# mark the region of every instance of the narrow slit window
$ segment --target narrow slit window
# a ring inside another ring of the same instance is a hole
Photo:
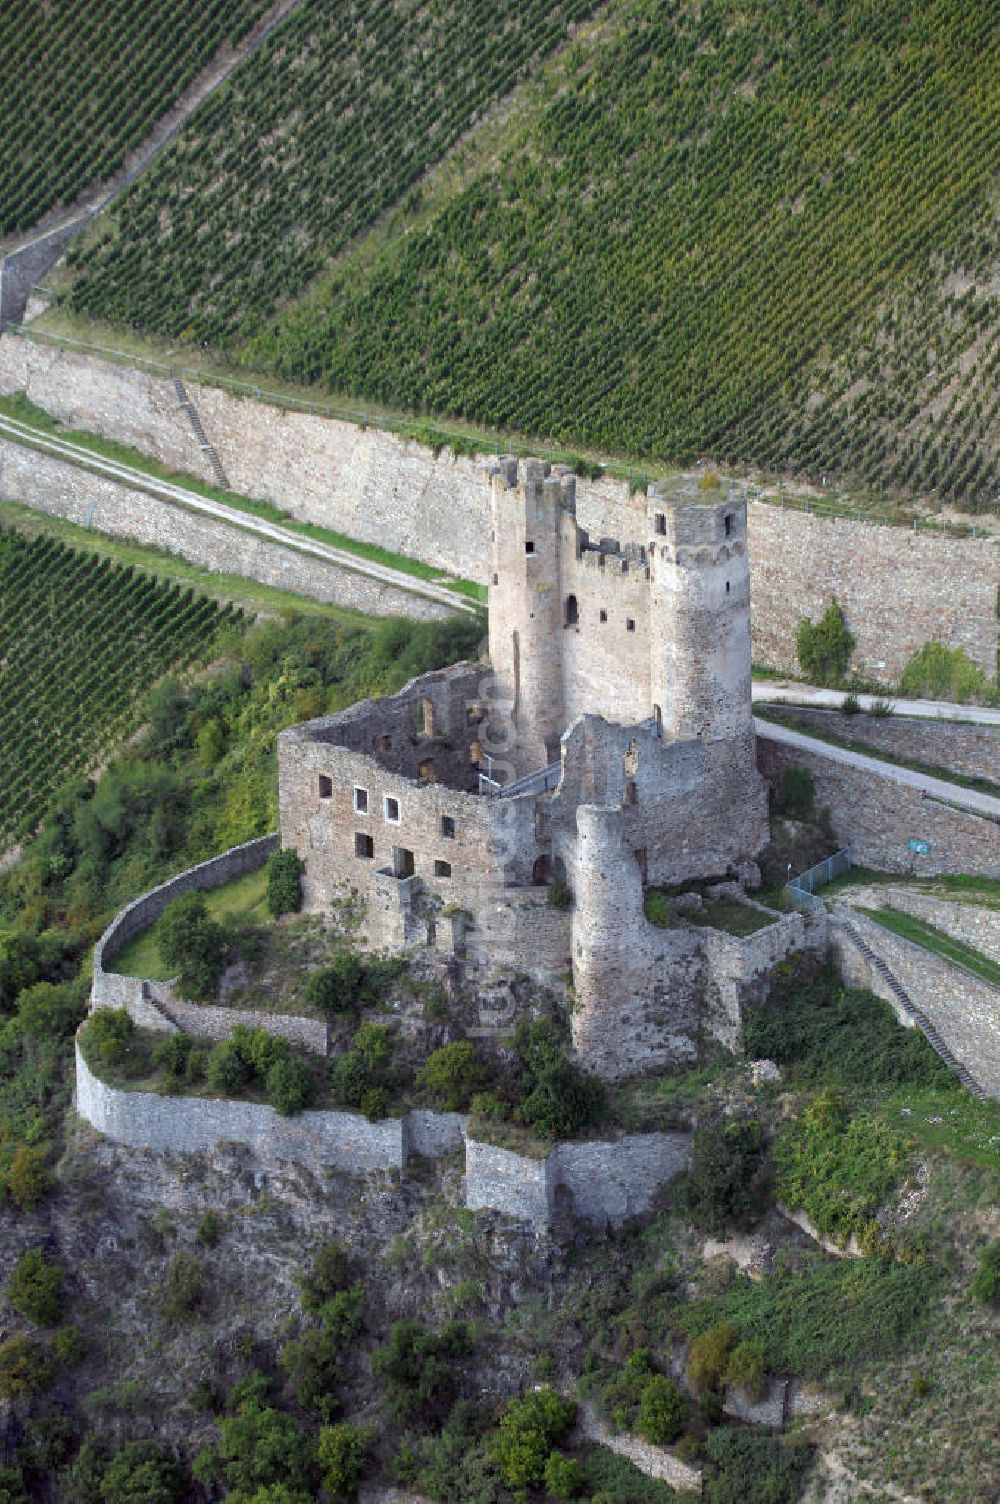
[[[455,839],[455,818],[444,814],[441,818],[441,831],[442,837],[449,839]]]
[[[333,789],[333,782],[331,777],[320,774],[318,777],[318,790],[320,799],[326,799],[332,797]]]
[[[655,513],[655,533],[660,536],[666,536],[666,516],[662,513]]]
[[[574,593],[566,597],[565,608],[565,624],[567,627],[577,625],[579,620],[579,608],[577,598]]]
[[[369,813],[369,797],[367,789],[359,786],[354,786],[354,809],[356,813],[365,814]]]
[[[724,519],[725,535],[727,538],[732,536],[733,528],[733,518],[732,514],[727,514]]]
[[[631,618],[626,618],[626,628],[628,632],[635,632],[636,626],[635,620]]]
[[[608,619],[608,615],[607,610],[602,608],[599,614],[599,618],[601,623],[606,623]]]
[[[399,800],[391,796],[385,796],[384,801],[384,817],[387,822],[392,823],[399,823],[401,816],[400,805]]]
[[[625,782],[624,801],[625,806],[634,806],[638,804],[637,791],[637,785],[635,780],[630,779]]]

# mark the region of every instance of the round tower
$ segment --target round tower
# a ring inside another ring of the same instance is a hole
[[[571,1020],[573,1044],[585,1065],[603,1075],[602,1063],[616,1058],[622,1005],[627,1005],[634,990],[633,963],[642,953],[639,930],[644,926],[642,882],[638,862],[625,840],[622,809],[583,804],[576,810],[577,848],[573,886],[574,904],[572,934],[575,1001]]]
[[[699,498],[671,504],[650,487],[649,504],[654,535],[649,545],[651,694],[653,709],[668,738],[745,741],[752,731],[750,613],[750,585],[745,497],[732,492],[725,501],[706,503]]]

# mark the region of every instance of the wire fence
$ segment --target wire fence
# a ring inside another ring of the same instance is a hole
[[[794,908],[807,911],[821,905],[821,901],[815,895],[817,891],[852,868],[852,846],[842,849],[790,880],[784,887]]]

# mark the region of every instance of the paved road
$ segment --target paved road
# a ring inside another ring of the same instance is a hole
[[[446,587],[375,562],[201,495],[120,462],[112,460],[63,438],[47,434],[0,413],[0,435],[110,479],[143,491],[194,512],[213,517],[235,527],[418,597],[429,599],[456,611],[475,613],[472,602]]]
[[[1000,726],[1000,708],[986,707],[925,700],[903,700],[887,693],[882,695],[861,694],[857,696],[862,708],[868,710],[873,701],[888,699],[896,716],[966,721],[985,725]],[[751,698],[758,703],[784,703],[815,708],[841,709],[846,692],[816,687],[791,681],[753,681]]]
[[[837,763],[874,774],[913,788],[954,805],[1000,820],[1000,797],[983,793],[858,752],[839,747],[789,728],[755,718],[754,723],[757,736],[817,754]],[[1000,830],[996,838],[1000,848]]]

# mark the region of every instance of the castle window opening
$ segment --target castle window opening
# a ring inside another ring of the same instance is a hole
[[[727,514],[724,520],[726,537],[731,537],[733,529],[733,518],[732,514]]]
[[[353,793],[353,804],[355,812],[361,814],[367,814],[369,811],[369,797],[367,788],[355,786]]]
[[[599,618],[601,623],[606,623],[608,619],[608,615],[607,610],[602,608],[599,613]]]
[[[437,782],[435,766],[433,759],[424,759],[419,764],[418,771],[419,777],[422,781],[431,782]]]
[[[483,750],[480,740],[473,740],[470,745],[469,754],[469,760],[471,765],[477,765],[483,760]]]
[[[532,885],[537,886],[547,886],[551,879],[551,865],[550,858],[546,855],[542,855],[535,860],[532,870]]]
[[[634,739],[629,742],[623,757],[623,768],[626,775],[634,775],[638,770],[639,760],[638,743]]]
[[[535,543],[529,540],[525,542],[525,553],[528,555],[534,554],[535,550]]]
[[[454,817],[446,815],[441,816],[441,836],[448,839],[454,839],[456,829]]]
[[[436,859],[434,862],[434,876],[440,878],[451,878],[452,874],[452,867],[450,862]]]
[[[498,573],[494,572],[492,576],[492,583],[495,587],[499,582],[499,578]]]
[[[534,815],[534,829],[535,837],[538,841],[544,839],[547,833],[548,822],[546,813],[543,809],[536,808]]]
[[[382,753],[385,753],[391,750],[391,737],[384,734],[377,737],[376,742],[376,750]]]
[[[422,723],[422,733],[424,737],[430,738],[434,736],[434,708],[432,700],[428,697],[422,697],[420,704]]]
[[[656,730],[658,736],[662,734],[662,726],[663,720],[661,707],[658,703],[653,705],[653,714]]]
[[[579,620],[579,610],[577,598],[573,593],[566,597],[565,608],[565,624],[567,627],[577,625]]]
[[[726,583],[726,592],[727,594],[731,592],[731,585],[728,580]]]
[[[656,513],[654,521],[655,523],[655,532],[657,535],[666,536],[666,516],[662,513]]]
[[[631,618],[626,618],[626,628],[628,632],[634,632],[636,627],[635,620]]]
[[[634,854],[640,870],[640,875],[643,886],[647,885],[648,879],[648,857],[647,848],[635,848]]]
[[[383,804],[384,819],[390,823],[399,823],[401,816],[399,800],[391,796],[385,796]]]
[[[332,797],[333,789],[333,782],[331,777],[320,774],[318,777],[318,790],[320,799],[326,799]]]
[[[634,806],[638,804],[637,791],[637,784],[635,780],[630,779],[625,782],[624,799],[623,803],[627,806]]]
[[[598,567],[602,569],[606,567],[606,555],[602,552],[598,554]]]
[[[365,859],[372,859],[374,856],[374,842],[372,836],[363,832],[357,832],[355,835],[355,857]]]
[[[393,853],[393,873],[396,878],[401,880],[413,877],[415,873],[415,860],[413,851],[407,848],[395,847]]]

